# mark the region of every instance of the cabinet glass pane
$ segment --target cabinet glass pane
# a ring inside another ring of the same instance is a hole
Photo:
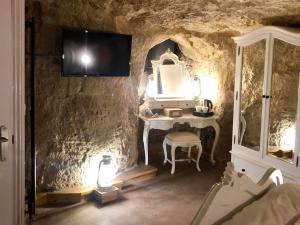
[[[263,85],[264,75],[265,47],[266,42],[264,39],[249,46],[243,48],[242,68],[240,106],[240,119],[239,138],[239,142],[241,145],[259,152],[260,146],[260,134],[261,126],[262,104]]]
[[[296,119],[297,111],[298,94],[300,65],[300,47],[295,46],[284,42],[280,40],[275,39],[274,44],[272,74],[271,93],[269,117],[269,126],[268,149],[268,154],[289,161],[293,160],[295,148]]]

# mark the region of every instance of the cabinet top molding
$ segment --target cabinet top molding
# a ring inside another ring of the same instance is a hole
[[[271,39],[276,38],[294,45],[299,46],[300,46],[300,29],[298,28],[289,27],[271,26],[264,26],[262,27],[257,29],[247,34],[241,36],[235,37],[233,37],[233,39],[237,45],[242,46],[247,46],[263,39]]]

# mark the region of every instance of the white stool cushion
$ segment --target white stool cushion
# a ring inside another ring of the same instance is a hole
[[[194,142],[200,142],[200,141],[199,137],[195,134],[191,132],[175,132],[167,134],[165,138],[166,138],[173,142]]]

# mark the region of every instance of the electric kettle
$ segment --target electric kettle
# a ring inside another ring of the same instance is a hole
[[[208,107],[208,112],[211,112],[213,107],[212,101],[208,99],[204,99],[204,106]]]

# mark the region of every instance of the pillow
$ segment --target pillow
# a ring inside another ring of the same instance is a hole
[[[272,189],[259,199],[247,206],[237,213],[229,220],[223,223],[223,225],[280,225],[292,224],[290,223],[300,212],[300,186],[293,184],[283,184]]]

